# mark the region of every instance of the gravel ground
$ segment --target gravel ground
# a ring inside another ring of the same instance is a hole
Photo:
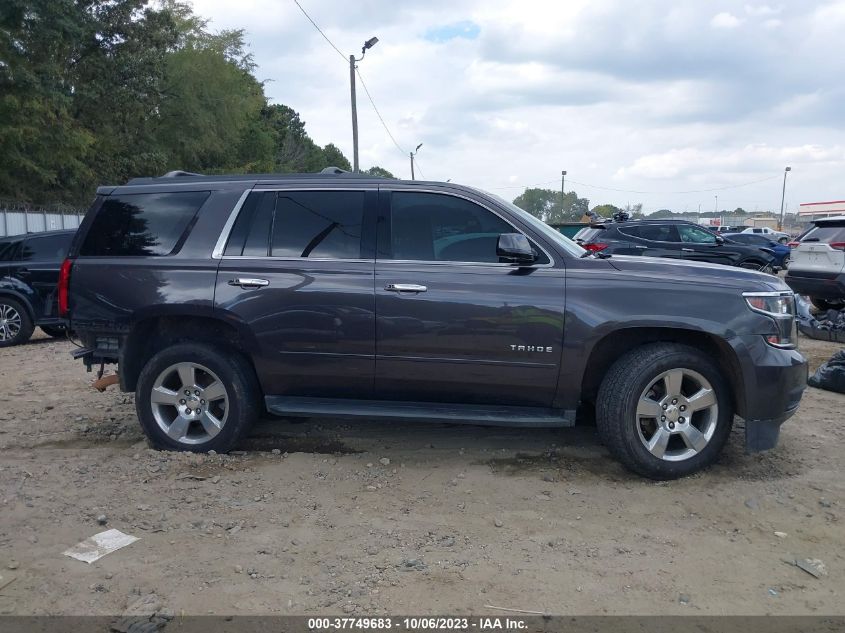
[[[842,425],[845,396],[808,388],[800,412],[784,426],[779,448],[761,455],[743,455],[740,424],[719,464],[705,473],[676,482],[657,483],[633,477],[610,459],[591,428],[525,431],[442,425],[263,420],[235,454],[204,456],[148,450],[136,422],[131,395],[90,390],[91,375],[70,358],[71,343],[40,337],[25,345],[0,352],[0,614],[114,615],[147,610],[191,614],[495,614],[494,606],[559,614],[845,614],[845,531],[843,527],[845,432]],[[117,528],[141,540],[90,565],[62,556],[64,549],[107,528]],[[801,347],[815,368],[835,352],[837,345],[801,338]],[[784,561],[800,558],[821,559],[828,574],[817,578]]]

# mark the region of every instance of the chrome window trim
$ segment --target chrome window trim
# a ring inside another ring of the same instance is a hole
[[[371,185],[356,187],[302,187],[296,186],[286,187],[257,185],[252,188],[245,190],[234,206],[223,228],[212,253],[212,258],[220,260],[244,260],[307,261],[342,262],[388,262],[408,264],[479,266],[509,268],[523,267],[542,268],[554,268],[556,262],[554,257],[541,245],[532,239],[532,242],[550,259],[548,263],[523,266],[508,263],[490,262],[423,260],[404,260],[380,259],[376,256],[372,259],[362,259],[358,258],[348,259],[259,256],[227,256],[223,254],[232,229],[239,213],[249,194],[259,192],[282,191],[325,191],[329,192],[352,191],[378,191],[424,193],[446,195],[466,200],[492,213],[523,235],[530,239],[525,232],[514,226],[512,221],[487,205],[469,197],[455,192],[433,189],[424,189],[411,186],[407,188],[397,188],[381,185]]]
[[[251,188],[244,191],[234,206],[230,213],[212,252],[212,259],[222,259],[225,247],[230,235],[231,231],[239,213],[248,196],[254,190]]]
[[[492,213],[530,240],[545,254],[550,262],[543,264],[533,264],[529,266],[518,266],[514,264],[493,262],[452,261],[436,260],[409,260],[375,259],[379,262],[414,263],[431,264],[458,265],[491,266],[512,268],[517,267],[550,268],[555,266],[555,260],[549,252],[533,239],[527,236],[525,232],[514,226],[512,221],[487,205],[469,197],[455,192],[431,189],[416,188],[412,186],[405,188],[395,188],[395,185],[380,186],[380,190],[395,193],[429,193],[450,196],[466,200]]]

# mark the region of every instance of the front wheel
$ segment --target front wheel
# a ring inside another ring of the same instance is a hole
[[[153,356],[144,367],[139,377],[136,390],[136,409],[142,428],[154,447],[163,449],[198,452],[216,451],[225,453],[233,447],[260,415],[260,391],[252,365],[241,355],[233,352],[224,354],[207,345],[199,343],[185,343],[166,348]]]
[[[716,460],[729,436],[733,419],[732,400],[728,385],[718,368],[710,357],[698,349],[676,343],[656,343],[640,347],[623,356],[611,367],[600,386],[596,408],[596,419],[599,435],[612,454],[629,469],[646,477],[664,480],[686,476],[709,466]]]

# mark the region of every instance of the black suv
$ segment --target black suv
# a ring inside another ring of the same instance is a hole
[[[690,260],[702,262],[735,266],[769,273],[773,272],[774,259],[770,249],[727,242],[720,236],[694,223],[677,220],[646,220],[592,224],[579,231],[574,238],[576,242],[589,251],[605,254],[645,256]]]
[[[62,230],[0,238],[0,347],[6,347],[26,342],[31,336],[36,325],[50,336],[65,337],[65,322],[58,317],[57,294],[57,284],[62,263],[67,255],[75,230]]]
[[[139,420],[154,447],[190,451],[229,450],[264,410],[285,416],[413,419],[531,427],[574,425],[578,408],[595,409],[598,431],[613,454],[636,473],[666,479],[694,472],[714,461],[728,438],[735,413],[745,418],[746,448],[760,451],[776,445],[780,424],[795,412],[806,384],[807,364],[794,345],[794,295],[777,277],[744,270],[638,257],[598,258],[509,202],[475,189],[448,183],[410,182],[341,174],[337,175],[206,177],[191,175],[132,180],[125,186],[101,188],[77,235],[62,273],[60,302],[84,347],[75,353],[90,367],[118,362],[120,389],[134,392]]]

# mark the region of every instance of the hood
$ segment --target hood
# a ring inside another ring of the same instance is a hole
[[[646,279],[671,279],[693,283],[710,283],[738,288],[744,291],[772,291],[791,290],[778,276],[731,266],[666,258],[614,255],[606,260],[618,271]]]

